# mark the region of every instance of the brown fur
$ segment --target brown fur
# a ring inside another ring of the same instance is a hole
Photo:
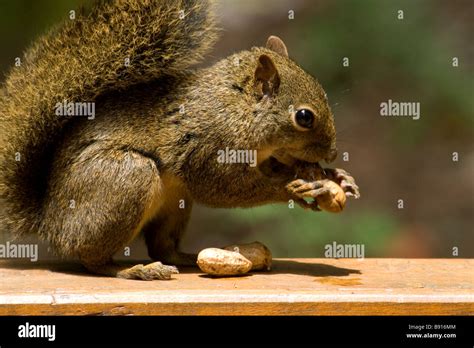
[[[188,67],[200,60],[217,39],[213,12],[207,1],[125,0],[97,5],[91,14],[66,23],[38,40],[27,52],[21,68],[13,68],[5,83],[5,96],[0,99],[3,153],[0,186],[7,210],[1,221],[17,234],[35,232],[50,242],[62,256],[78,256],[90,271],[104,274],[144,279],[167,278],[176,270],[160,265],[121,273],[110,266],[111,256],[130,242],[140,231],[144,231],[150,257],[176,264],[192,264],[195,257],[179,253],[179,241],[186,227],[193,202],[216,207],[248,207],[298,198],[285,188],[294,178],[293,161],[315,162],[331,157],[335,150],[335,133],[332,116],[324,91],[316,81],[286,56],[286,46],[275,37],[268,48],[257,48],[237,53],[204,70],[192,71]],[[71,101],[96,101],[96,119],[57,117],[52,110],[55,103],[64,99]],[[258,167],[241,164],[221,164],[217,162],[217,151],[224,148],[258,150]],[[295,109],[305,104],[314,111],[316,118],[314,129],[304,132],[294,127],[288,109],[291,104]],[[123,68],[124,57],[131,57],[131,67]],[[178,20],[179,9],[185,9],[186,20]],[[16,152],[23,154],[20,163],[13,160]],[[179,209],[180,200],[184,200],[186,209]],[[75,208],[68,207],[71,200],[75,202]]]

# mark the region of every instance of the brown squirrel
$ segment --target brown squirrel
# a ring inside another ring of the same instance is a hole
[[[326,195],[328,190],[319,182],[296,177],[295,168],[325,160],[330,163],[336,156],[335,127],[325,92],[315,79],[289,59],[286,46],[279,37],[271,36],[266,45],[232,55],[207,68],[192,70],[194,64],[201,62],[219,36],[213,2],[205,0],[118,0],[98,3],[88,13],[84,11],[41,37],[26,51],[21,66],[12,68],[3,84],[0,95],[1,146],[0,191],[3,208],[0,223],[16,237],[33,232],[48,241],[60,256],[76,256],[88,270],[98,274],[137,279],[169,279],[178,269],[158,262],[128,268],[112,263],[112,256],[140,233],[144,233],[150,258],[172,265],[195,265],[197,256],[179,252],[179,243],[188,222],[193,202],[213,207],[250,207],[269,203],[294,201],[304,207],[309,207],[304,198]],[[257,150],[257,166],[216,161],[218,150],[227,149]],[[69,103],[94,103],[94,118],[58,116],[58,107]],[[351,176],[340,169],[325,169],[326,173],[340,184],[348,196],[359,196],[358,188]]]

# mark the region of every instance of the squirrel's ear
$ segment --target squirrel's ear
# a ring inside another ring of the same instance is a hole
[[[282,40],[279,37],[275,36],[271,36],[267,39],[266,48],[267,48],[275,52],[284,57],[288,58],[288,51],[286,46]]]
[[[264,95],[271,96],[277,93],[280,83],[280,78],[277,70],[274,63],[268,55],[262,54],[258,60],[258,65],[255,71],[255,84],[258,94],[263,97]]]

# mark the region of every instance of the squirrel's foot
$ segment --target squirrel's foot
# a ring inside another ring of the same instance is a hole
[[[166,280],[171,279],[171,275],[179,273],[177,268],[174,266],[169,266],[165,265],[160,262],[154,262],[146,265],[140,264],[130,267],[116,264],[110,260],[107,262],[89,262],[82,260],[82,264],[86,267],[88,271],[95,274],[128,279],[151,280]]]
[[[355,179],[346,171],[342,169],[337,168],[331,169],[333,168],[325,168],[324,170],[328,177],[329,178],[339,184],[345,193],[347,197],[353,197],[356,199],[360,198],[359,188],[355,182]]]
[[[175,266],[171,266],[165,265],[160,262],[154,262],[146,265],[139,264],[129,268],[119,271],[116,276],[120,278],[130,279],[151,280],[167,280],[171,279],[171,274],[179,274],[178,270]]]

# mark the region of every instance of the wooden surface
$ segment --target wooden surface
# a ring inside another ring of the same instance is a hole
[[[0,315],[130,315],[287,315],[421,315],[426,314],[449,315],[474,315],[474,260],[467,259],[294,259],[274,260],[273,270],[268,273],[253,273],[247,276],[227,278],[209,278],[193,268],[184,269],[170,281],[138,281],[92,276],[82,273],[82,267],[76,264],[54,263],[45,264],[4,260],[0,262]]]

